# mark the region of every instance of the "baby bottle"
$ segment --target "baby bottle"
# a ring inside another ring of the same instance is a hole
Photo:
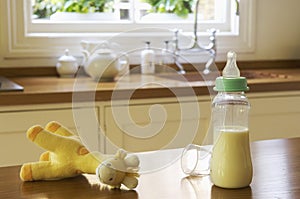
[[[248,114],[250,107],[249,102],[244,92],[248,90],[246,77],[240,77],[240,72],[236,64],[236,53],[231,51],[227,53],[227,62],[222,75],[223,76],[216,79],[216,83],[214,90],[218,92],[212,103],[212,121],[214,145],[212,151],[210,170],[210,174],[211,180],[216,186],[224,188],[238,188],[247,187],[251,183],[253,174],[249,140],[248,119]]]

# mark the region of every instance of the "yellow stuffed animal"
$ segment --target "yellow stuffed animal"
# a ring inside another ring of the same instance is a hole
[[[51,122],[46,125],[45,129],[38,125],[29,128],[27,132],[27,138],[39,146],[47,150],[40,156],[40,160],[37,162],[23,164],[20,171],[20,178],[24,181],[47,180],[53,180],[76,176],[85,173],[95,174],[97,168],[104,160],[109,161],[112,156],[106,156],[98,152],[89,152],[85,146],[81,142],[79,137],[74,134],[57,122]],[[115,171],[117,173],[122,173],[125,181],[123,184],[130,189],[137,187],[137,178],[135,183],[125,183],[129,180],[126,176],[132,175],[137,177],[139,161],[137,156],[133,156],[123,165],[134,166],[135,169],[129,169],[125,168],[125,170]],[[112,172],[104,167],[101,173],[102,176],[97,176],[105,183],[110,181],[107,178],[111,175],[107,175],[106,172]],[[117,182],[113,183],[106,183],[115,188],[119,188],[123,180],[119,178]],[[121,150],[122,152],[118,151],[116,156],[121,153],[123,153],[123,158],[125,152]],[[129,174],[130,170],[134,174]],[[129,163],[131,159],[133,163]]]

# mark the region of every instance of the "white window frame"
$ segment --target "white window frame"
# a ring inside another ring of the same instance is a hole
[[[49,25],[48,23],[33,24],[27,17],[31,17],[30,6],[30,0],[0,0],[0,7],[1,16],[0,21],[0,66],[54,66],[58,57],[63,53],[65,48],[69,48],[71,53],[81,59],[80,44],[80,40],[97,40],[110,39],[113,35],[119,44],[123,47],[125,51],[131,51],[143,47],[142,41],[149,40],[153,43],[154,47],[162,47],[163,41],[167,39],[171,39],[172,35],[170,31],[161,29],[162,25],[150,23],[138,26],[129,22],[125,23],[115,22],[109,23],[105,22],[99,23],[91,22],[80,25],[82,31],[78,31],[78,23],[59,24],[59,23]],[[254,51],[255,21],[255,0],[244,0],[240,2],[240,16],[230,18],[238,21],[232,23],[228,31],[222,31],[217,34],[217,60],[223,60],[228,50],[234,50],[239,53],[248,53]],[[199,23],[199,41],[203,43],[208,42],[209,33],[205,31],[209,26],[204,23]],[[184,33],[187,37],[192,35],[192,29],[187,27],[192,27],[192,23],[181,23],[179,27],[177,23],[172,23],[170,27],[187,29]],[[140,29],[140,31],[130,31],[126,33],[119,34],[119,30],[132,30],[138,27],[143,27],[148,29]],[[138,63],[138,55],[133,53],[131,56],[132,63]],[[231,0],[230,3],[233,8],[235,1]],[[238,27],[233,25],[239,23]],[[96,28],[90,28],[95,26],[99,26]],[[67,34],[64,30],[68,30]]]

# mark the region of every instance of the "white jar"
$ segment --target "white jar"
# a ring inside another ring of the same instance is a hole
[[[141,73],[144,74],[153,74],[155,71],[155,54],[154,50],[150,49],[150,42],[146,42],[146,47],[141,53]]]
[[[70,55],[69,56],[69,51],[67,48],[65,51],[65,54],[59,58],[57,63],[56,65],[56,69],[60,77],[75,77],[75,75],[78,70],[78,64],[76,58]]]

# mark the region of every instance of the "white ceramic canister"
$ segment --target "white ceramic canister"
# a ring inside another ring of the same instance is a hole
[[[150,47],[150,42],[147,41],[146,44],[146,46],[144,50],[142,50],[141,55],[141,73],[144,74],[151,74],[155,73],[155,52]]]
[[[79,65],[78,64],[76,58],[70,55],[69,56],[69,51],[67,48],[65,51],[65,54],[59,58],[57,63],[56,65],[56,69],[60,77],[75,77],[75,75],[78,70]]]

